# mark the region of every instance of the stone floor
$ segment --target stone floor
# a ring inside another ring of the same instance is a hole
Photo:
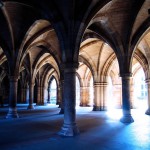
[[[80,135],[73,137],[61,137],[56,134],[60,129],[63,122],[63,115],[58,114],[59,110],[60,109],[53,105],[45,106],[36,106],[36,109],[32,111],[26,110],[26,106],[18,106],[19,119],[4,119],[7,113],[8,107],[0,108],[0,150],[150,150],[150,116],[145,115],[144,111],[138,110],[133,110],[132,112],[135,122],[131,124],[126,125],[119,122],[119,118],[121,117],[121,110],[118,110],[106,112],[93,112],[91,108],[77,108],[77,124],[80,130]]]

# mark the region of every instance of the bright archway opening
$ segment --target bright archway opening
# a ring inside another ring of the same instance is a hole
[[[57,86],[55,78],[53,78],[50,85],[50,103],[52,104],[56,104],[57,92]]]
[[[147,87],[145,81],[145,76],[144,72],[142,68],[140,68],[136,73],[134,77],[134,93],[135,107],[136,109],[140,109],[145,111],[147,108],[147,101],[148,97],[146,96],[148,96]]]
[[[80,104],[80,83],[78,77],[76,75],[76,106],[78,107]]]

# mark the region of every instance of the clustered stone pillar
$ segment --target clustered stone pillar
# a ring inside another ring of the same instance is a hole
[[[34,93],[34,83],[30,83],[29,88],[29,104],[27,109],[31,109],[30,110],[34,109],[33,103]]]
[[[44,105],[44,95],[45,87],[43,86],[41,86],[41,98],[40,105]]]
[[[126,74],[122,76],[122,102],[123,116],[120,120],[121,122],[126,123],[130,123],[134,122],[134,121],[131,115],[131,102],[130,87],[130,81],[131,75]]]
[[[37,88],[37,104],[40,105],[41,101],[41,87],[39,85]]]
[[[67,69],[65,66],[64,73],[64,89],[63,93],[64,105],[64,122],[63,126],[61,130],[58,134],[64,136],[73,136],[79,134],[79,132],[78,128],[76,124],[76,112],[75,108],[76,94],[76,87],[75,89],[76,81],[75,83],[76,78],[75,74],[76,72],[76,68],[78,67],[75,67],[71,65],[72,66],[67,66]]]
[[[26,103],[26,95],[27,89],[23,87],[21,89],[21,101],[22,103]]]
[[[98,83],[94,82],[94,102],[93,111],[97,111],[101,110],[100,106],[101,108],[101,104],[100,97],[101,99],[100,94],[101,96],[100,91],[100,83]]]
[[[57,103],[55,104],[59,105],[60,108],[61,98],[61,89],[59,85],[57,88],[57,96],[56,100],[57,98]]]
[[[103,82],[102,85],[103,93],[102,106],[102,110],[105,111],[107,110],[107,107],[108,103],[107,105],[108,98],[107,97],[109,93],[108,92],[108,83],[107,82]]]
[[[43,98],[42,105],[47,105],[48,94],[47,87],[48,86],[43,86]]]
[[[22,86],[21,91],[21,103],[25,102],[24,101],[24,88]]]
[[[61,97],[60,104],[60,109],[61,107],[59,114],[64,114],[64,99],[63,97],[64,93],[63,95],[64,91],[64,80],[61,80],[60,85],[61,83],[60,88],[60,96],[61,94],[60,99]]]
[[[17,106],[16,108],[17,102],[17,93],[18,81],[18,77],[14,76],[10,76],[9,79],[10,86],[9,91],[9,110],[7,115],[6,118],[18,118],[19,117],[17,111]]]
[[[80,106],[88,106],[89,102],[89,87],[83,86],[81,87],[80,88],[80,100],[81,98]]]
[[[145,114],[150,115],[150,79],[146,80],[148,94],[148,108],[145,113]]]
[[[93,111],[103,111],[107,110],[107,93],[108,95],[107,90],[107,82],[95,82],[94,85],[94,104]]]
[[[50,103],[50,87],[48,87],[48,98],[47,103]]]

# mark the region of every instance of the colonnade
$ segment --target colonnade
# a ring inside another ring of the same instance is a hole
[[[57,97],[61,110],[60,109],[60,114],[64,114],[64,123],[59,133],[61,135],[68,136],[72,136],[78,134],[79,134],[79,130],[76,124],[76,108],[75,110],[76,102],[76,79],[75,81],[76,75],[76,67],[72,67],[68,66],[70,67],[64,69],[64,78],[57,87]],[[122,84],[114,84],[115,89],[118,89],[113,93],[117,94],[122,93],[121,100],[119,98],[117,101],[119,107],[122,107],[123,115],[120,121],[124,123],[130,123],[134,121],[132,117],[131,110],[134,106],[133,89],[133,79],[131,75],[129,74],[124,74],[126,75],[122,75],[121,80],[122,80]],[[106,82],[95,82],[93,83],[94,93],[94,100],[93,111],[103,111],[107,110],[108,90],[108,85],[110,85]],[[17,112],[17,98],[18,78],[15,76],[10,76],[9,79],[10,88],[9,92],[9,110],[7,114],[6,118],[18,118],[19,116]],[[50,89],[49,87],[39,86],[37,88],[37,104],[43,104],[48,102],[49,104],[50,100],[50,94],[49,96]],[[81,101],[80,105],[83,106],[88,106],[89,102],[89,92],[90,87],[86,86],[81,86],[80,89],[80,97]],[[30,82],[29,87],[29,102],[28,109],[34,109],[33,103],[34,99],[34,88],[35,84]],[[146,112],[147,115],[150,115],[150,81],[148,78],[146,81],[148,92],[148,108]],[[22,102],[26,101],[25,100],[25,92],[26,94],[28,88],[22,87],[21,90],[21,94]],[[45,102],[44,100],[44,94],[46,89],[47,91],[47,98]]]

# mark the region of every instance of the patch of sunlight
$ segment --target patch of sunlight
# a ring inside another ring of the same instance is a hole
[[[122,110],[121,109],[109,108],[107,112],[106,113],[108,117],[114,120],[119,120],[122,116]]]

